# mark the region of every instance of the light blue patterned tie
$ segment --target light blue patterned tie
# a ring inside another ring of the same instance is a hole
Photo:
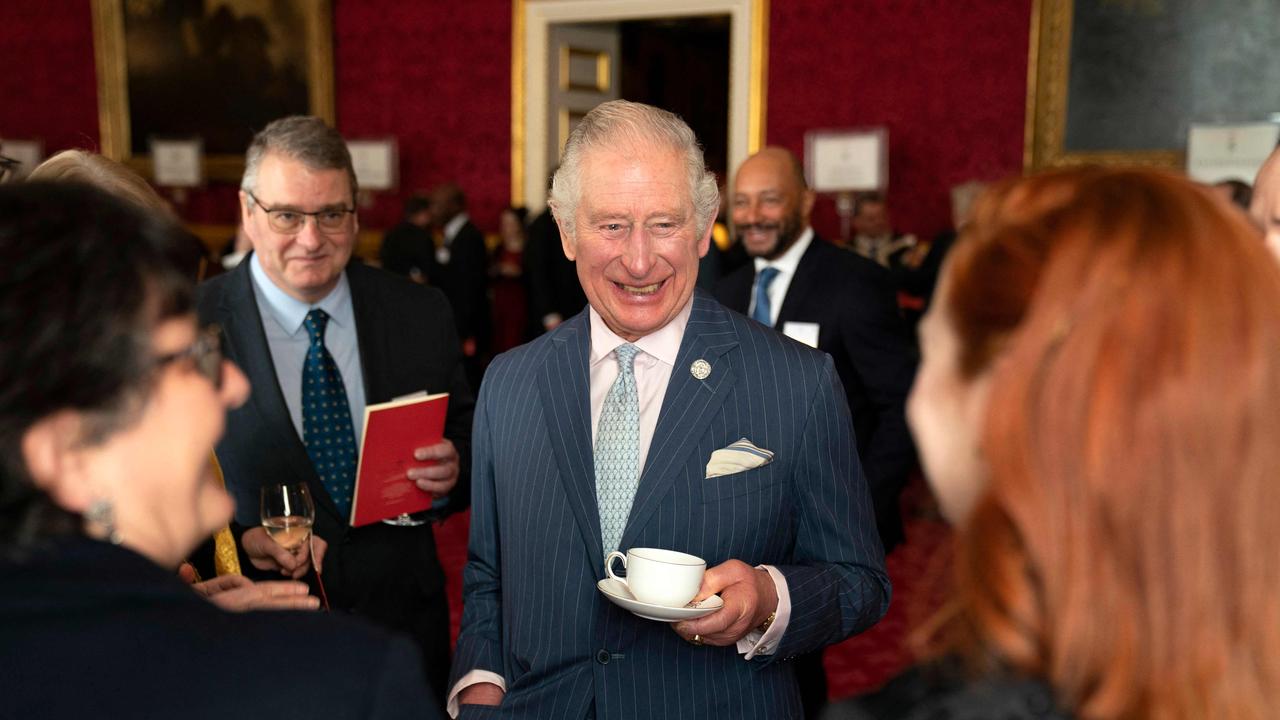
[[[755,305],[751,318],[767,326],[773,326],[770,300],[768,293],[768,289],[780,271],[776,268],[770,266],[762,269],[757,275],[755,287]]]
[[[304,443],[313,465],[344,520],[349,517],[356,469],[356,449],[349,404],[341,375],[334,359],[324,344],[324,335],[329,317],[323,310],[316,309],[309,312],[304,323],[309,335],[310,343],[303,370],[302,389]]]
[[[634,359],[639,350],[633,344],[624,344],[615,349],[620,373],[605,398],[597,430],[594,459],[603,548],[605,554],[616,549],[626,524],[637,487],[639,459],[639,404],[634,372]]]

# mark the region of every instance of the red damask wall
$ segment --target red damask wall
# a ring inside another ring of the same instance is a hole
[[[983,0],[977,3],[948,0],[773,0],[770,24],[769,83],[766,130],[768,141],[802,153],[807,129],[887,125],[890,140],[889,201],[896,227],[929,236],[950,225],[949,187],[971,179],[994,179],[1021,172],[1031,0]],[[831,237],[839,227],[831,200],[821,200],[815,212],[815,228]]]
[[[949,215],[947,187],[967,179],[1001,177],[1020,170],[1031,0],[985,0],[979,4],[936,0],[775,0],[771,3],[767,140],[801,151],[807,128],[885,124],[891,133],[890,201],[900,227],[927,235],[947,225]],[[475,219],[485,230],[495,230],[497,213],[510,199],[510,0],[334,0],[335,77],[338,127],[348,137],[396,135],[400,144],[402,186],[411,190],[454,178],[468,190]],[[48,152],[69,147],[96,147],[99,133],[89,0],[2,0],[0,10],[0,136],[42,138]],[[192,222],[234,222],[234,187],[225,185],[192,194],[182,212]],[[365,227],[385,227],[396,220],[400,198],[385,196],[361,213]],[[829,202],[820,204],[815,221],[820,231],[832,235],[837,225]]]

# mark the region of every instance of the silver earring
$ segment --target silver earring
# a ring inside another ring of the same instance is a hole
[[[105,499],[99,499],[92,502],[85,514],[85,518],[91,523],[100,527],[108,541],[114,545],[120,545],[121,537],[115,525],[114,510],[111,502]]]

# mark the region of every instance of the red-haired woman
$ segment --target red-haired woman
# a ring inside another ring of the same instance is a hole
[[[876,696],[833,709],[832,717],[987,718],[1274,718],[1280,702],[1280,272],[1255,228],[1223,202],[1185,179],[1156,171],[1077,169],[1011,182],[985,195],[944,271],[937,301],[921,326],[924,359],[907,409],[927,473],[944,512],[957,527],[953,596],[926,634],[935,661],[902,677]]]

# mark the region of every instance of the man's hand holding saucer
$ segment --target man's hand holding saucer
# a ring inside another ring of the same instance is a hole
[[[776,610],[778,603],[777,591],[772,578],[766,570],[754,568],[738,560],[729,560],[706,571],[703,577],[702,585],[694,601],[699,601],[718,593],[725,603],[721,610],[697,619],[683,621],[674,625],[674,630],[691,643],[719,646],[733,645],[749,633],[763,624]]]

